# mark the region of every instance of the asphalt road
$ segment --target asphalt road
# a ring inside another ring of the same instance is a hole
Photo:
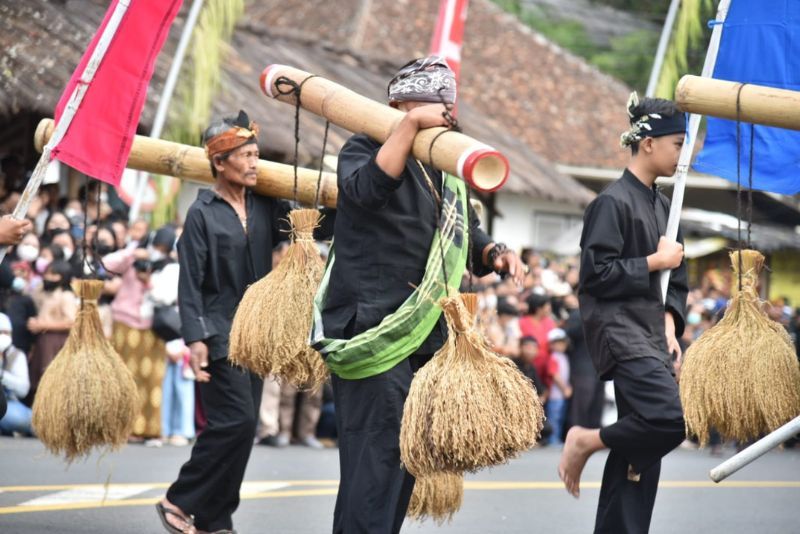
[[[46,453],[37,440],[0,438],[0,534],[34,533],[61,534],[82,533],[162,533],[153,506],[189,455],[189,448],[128,446],[118,453],[94,457],[69,467]],[[707,451],[677,450],[665,458],[651,534],[725,533],[800,534],[800,450],[774,451],[719,486],[712,483],[706,473],[722,459],[711,457]],[[581,500],[574,500],[562,488],[555,472],[560,451],[547,448],[533,450],[507,465],[468,476],[464,504],[452,523],[440,527],[433,523],[405,523],[403,533],[493,534],[498,533],[591,533],[605,455],[596,455],[586,466]],[[270,533],[330,533],[338,473],[337,450],[316,451],[298,447],[276,449],[257,446],[252,454],[243,491],[243,501],[234,518],[236,528],[241,534]],[[102,486],[110,478],[107,494]],[[726,449],[725,458],[735,452]]]

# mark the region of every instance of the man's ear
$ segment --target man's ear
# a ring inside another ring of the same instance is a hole
[[[218,156],[214,156],[213,159],[213,164],[218,173],[224,171],[224,166],[222,163],[223,159]]]
[[[647,154],[652,154],[653,150],[653,144],[654,138],[650,137],[646,137],[639,142],[639,150]]]

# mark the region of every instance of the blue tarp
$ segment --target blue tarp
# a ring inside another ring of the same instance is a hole
[[[800,0],[732,0],[722,34],[719,53],[713,76],[718,79],[748,83],[800,91]],[[785,194],[800,193],[800,131],[755,125],[753,189]],[[737,180],[737,150],[736,121],[709,118],[705,144],[693,167],[698,171],[718,176],[733,182]],[[743,187],[747,187],[750,144],[750,125],[742,123],[740,147],[741,177]]]

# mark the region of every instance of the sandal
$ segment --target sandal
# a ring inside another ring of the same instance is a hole
[[[191,515],[187,517],[178,511],[166,507],[160,502],[156,504],[156,509],[159,517],[166,531],[172,534],[189,534],[195,532],[194,525],[194,519]],[[167,518],[168,514],[178,518],[186,525],[181,529],[170,523]]]

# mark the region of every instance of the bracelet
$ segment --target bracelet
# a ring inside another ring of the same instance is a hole
[[[508,247],[503,243],[496,243],[495,246],[490,249],[487,255],[488,262],[488,266],[494,270],[494,265],[497,258],[508,251]]]

